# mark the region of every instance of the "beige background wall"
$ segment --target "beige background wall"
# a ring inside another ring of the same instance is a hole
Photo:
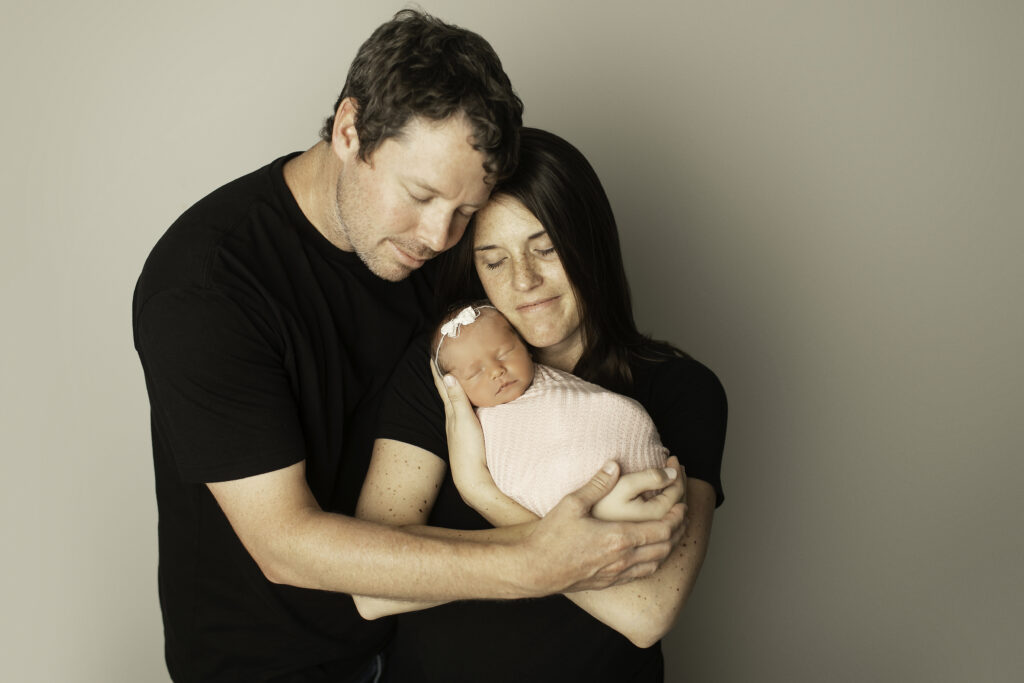
[[[580,2],[436,0],[424,7],[491,39],[527,106],[527,122],[569,137],[589,156],[603,179],[619,218],[639,321],[646,330],[680,344],[718,371],[730,394],[731,420],[725,467],[728,500],[717,516],[711,552],[698,588],[666,646],[670,681],[1012,681],[1024,670],[1021,503],[1024,321],[1021,310],[1024,207],[1024,6],[1016,2]],[[0,439],[2,556],[0,666],[4,681],[165,681],[155,582],[155,512],[144,385],[131,342],[129,307],[134,280],[151,245],[178,213],[209,190],[286,152],[311,145],[359,43],[400,5],[360,2],[76,2],[4,3],[0,42],[3,106],[0,223]]]

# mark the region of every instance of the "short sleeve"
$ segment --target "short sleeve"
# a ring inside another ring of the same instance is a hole
[[[725,390],[715,373],[698,361],[688,357],[671,359],[649,365],[645,370],[650,373],[648,391],[638,397],[647,409],[655,423],[663,444],[678,458],[685,469],[687,476],[705,481],[712,485],[716,493],[716,506],[723,502],[724,496],[721,474],[728,410]]]
[[[183,481],[202,482],[233,480],[286,467],[305,458],[304,441],[294,395],[284,366],[283,352],[267,328],[253,315],[245,313],[236,303],[216,291],[196,288],[164,291],[146,301],[136,319],[136,343],[145,373],[151,402],[154,437],[163,441]]]
[[[429,339],[427,335],[420,335],[410,345],[392,377],[385,396],[380,415],[377,437],[402,442],[419,447],[447,461],[448,453],[443,402],[437,392],[430,369]]]

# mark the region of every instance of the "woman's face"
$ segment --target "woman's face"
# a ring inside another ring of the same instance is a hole
[[[495,197],[477,214],[474,235],[474,261],[479,278],[490,301],[512,324],[529,344],[537,349],[540,361],[561,369],[572,370],[582,353],[579,311],[575,294],[546,230],[532,213],[517,200],[500,195]]]

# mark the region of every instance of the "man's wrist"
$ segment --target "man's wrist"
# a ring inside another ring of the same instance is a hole
[[[496,528],[486,532],[489,537],[488,542],[481,544],[479,558],[484,560],[484,564],[491,568],[488,572],[492,578],[499,579],[497,598],[516,599],[540,597],[558,592],[550,587],[550,561],[530,538],[537,522],[533,521],[506,527]]]
[[[510,570],[507,575],[518,598],[532,598],[541,597],[551,593],[544,584],[544,573],[541,568],[542,563],[533,544],[529,543],[527,535],[514,543],[507,544],[506,548],[510,555],[505,564]]]

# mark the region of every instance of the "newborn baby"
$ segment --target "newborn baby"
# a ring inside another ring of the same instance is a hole
[[[434,336],[434,361],[440,374],[454,374],[476,410],[483,430],[487,467],[496,485],[503,493],[537,515],[543,516],[563,497],[585,484],[609,460],[616,460],[624,473],[663,467],[668,454],[650,417],[638,402],[585,381],[573,375],[532,361],[526,346],[504,316],[489,304],[468,306],[447,317]]]

